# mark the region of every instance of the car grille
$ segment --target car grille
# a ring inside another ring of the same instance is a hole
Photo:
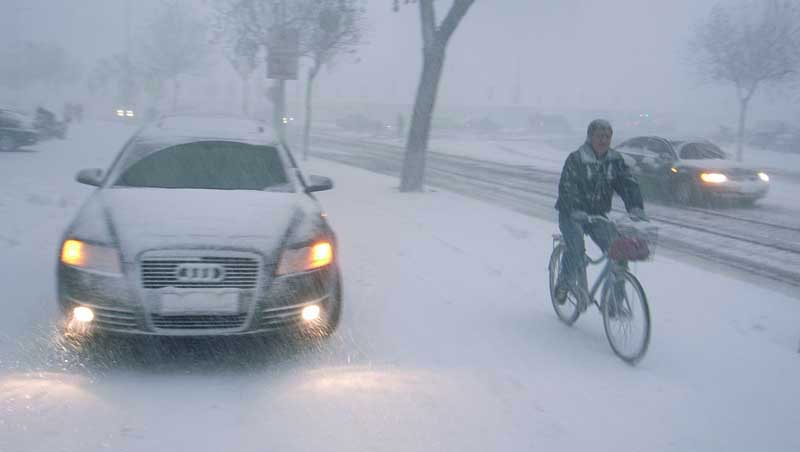
[[[184,258],[151,258],[143,259],[140,263],[142,285],[146,289],[157,289],[166,287],[187,288],[228,288],[253,289],[257,287],[259,268],[259,262],[256,258],[242,257],[188,257]],[[221,268],[225,273],[218,273],[223,276],[216,278],[213,272],[208,277],[186,278],[182,279],[180,273],[184,267],[198,264],[215,269]]]
[[[733,169],[726,172],[730,180],[737,181],[744,181],[759,180],[758,173],[751,170],[739,169]]]
[[[154,326],[161,329],[233,329],[242,327],[247,317],[246,313],[234,315],[162,315],[154,314],[151,316]]]

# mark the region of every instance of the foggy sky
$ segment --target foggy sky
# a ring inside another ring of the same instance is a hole
[[[548,108],[621,109],[671,111],[702,108],[728,115],[735,115],[736,103],[732,87],[699,86],[685,65],[690,27],[708,13],[713,0],[537,0],[477,0],[450,42],[439,101],[446,104],[510,105],[516,82],[520,81],[522,105]],[[320,75],[318,92],[321,100],[360,100],[397,103],[412,102],[421,66],[418,6],[409,4],[394,14],[390,0],[368,0],[369,32],[354,64],[352,56]],[[125,49],[125,0],[3,0],[3,14],[0,18],[0,35],[7,40],[9,32],[23,39],[53,40],[60,43],[90,66],[96,58]],[[154,0],[131,0],[129,20],[133,31],[142,28],[158,2]],[[754,102],[752,114],[766,116],[790,108],[761,93]],[[440,21],[449,1],[436,1]],[[198,6],[207,2],[196,0]]]

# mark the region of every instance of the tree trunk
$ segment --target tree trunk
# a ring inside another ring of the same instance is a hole
[[[180,87],[180,83],[177,77],[176,76],[173,80],[173,84],[172,109],[173,112],[177,111],[178,102]]]
[[[249,116],[250,109],[249,102],[249,78],[242,78],[242,112],[245,117]]]
[[[404,163],[401,178],[400,191],[405,192],[420,191],[424,189],[425,168],[427,145],[430,132],[432,117],[445,57],[445,43],[434,42],[430,48],[425,49],[422,72],[415,101],[414,109],[407,140]]]
[[[305,100],[305,120],[303,138],[303,158],[305,161],[308,157],[310,138],[311,125],[312,121],[312,105],[313,85],[319,70],[319,65],[314,65],[309,71],[306,87]]]
[[[284,122],[285,112],[285,80],[275,80],[272,90],[272,94],[271,98],[273,105],[273,126],[277,136],[281,142],[285,142],[285,126]]]
[[[740,98],[740,108],[738,125],[737,144],[737,161],[741,163],[743,156],[743,144],[745,131],[746,115],[749,101],[749,97],[745,98]]]

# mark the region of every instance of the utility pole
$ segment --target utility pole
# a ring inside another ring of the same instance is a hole
[[[273,120],[275,132],[281,142],[285,142],[286,136],[285,112],[286,108],[285,80],[282,77],[275,80],[273,87]],[[285,26],[286,6],[285,0],[281,0],[278,6],[279,10],[277,16],[278,17],[277,24],[278,33],[282,35]]]
[[[124,89],[122,101],[125,109],[136,109],[133,105],[133,80],[132,67],[130,53],[131,55],[131,18],[130,0],[124,0],[125,38],[125,51],[124,55],[125,61]],[[136,115],[141,112],[136,111]],[[116,106],[114,107],[118,108],[121,106]]]
[[[511,99],[513,105],[520,105],[522,99],[521,76],[519,58],[516,62],[515,75],[515,79],[514,86],[512,94]]]
[[[270,90],[270,98],[273,103],[273,127],[279,139],[285,141],[285,131],[288,120],[286,116],[286,80],[297,80],[299,69],[299,31],[295,28],[287,27],[286,0],[274,3],[274,15],[276,19],[270,31],[267,62],[267,78],[276,80]]]

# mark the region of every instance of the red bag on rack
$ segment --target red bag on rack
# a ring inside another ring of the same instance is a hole
[[[650,255],[650,251],[647,243],[644,239],[637,237],[622,237],[613,241],[609,249],[608,254],[611,259],[621,261],[637,261],[646,260]]]

